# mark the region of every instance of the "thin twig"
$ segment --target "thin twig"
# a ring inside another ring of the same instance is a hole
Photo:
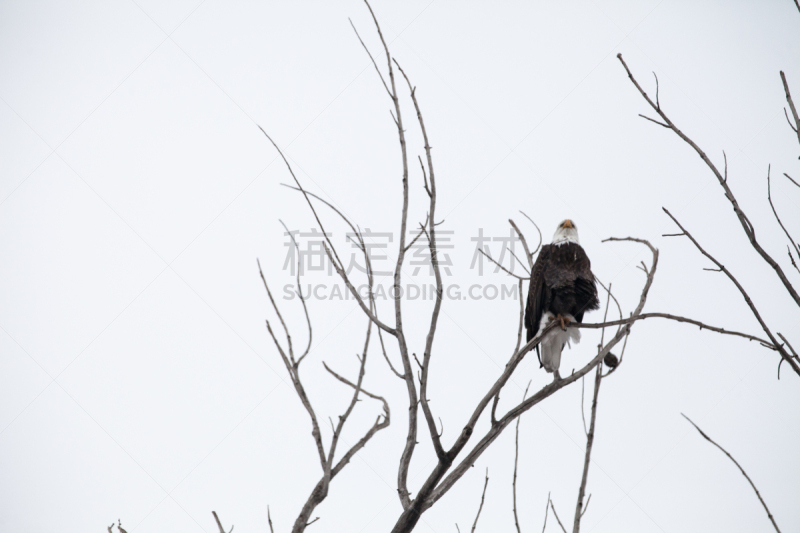
[[[388,326],[382,322],[375,316],[364,302],[360,295],[349,279],[345,271],[343,264],[320,219],[310,199],[310,195],[301,185],[285,155],[275,142],[260,125],[258,127],[275,148],[281,157],[294,180],[297,187],[302,193],[318,224],[324,238],[323,244],[326,254],[337,273],[341,277],[345,284],[364,313],[379,327],[388,333],[394,335],[398,334],[395,329]],[[405,239],[403,234],[401,240]]]
[[[585,406],[584,391],[585,387],[584,386],[585,376],[582,376],[581,381],[581,411],[584,433],[588,438],[588,431],[586,426],[585,413]]]
[[[525,311],[524,299],[522,296],[523,284],[523,280],[519,280],[518,287],[519,292],[520,310],[519,322],[518,327],[517,342],[515,348],[514,353],[518,352],[520,347],[524,322],[524,309]]]
[[[522,211],[519,212],[524,216],[533,224],[536,229],[539,236],[539,242],[536,248],[531,254],[531,256],[535,255],[538,252],[541,247],[542,243],[542,236],[541,231],[537,224],[534,222],[532,218]],[[531,261],[532,263],[532,258]]]
[[[771,195],[771,191],[770,172],[771,164],[768,168],[767,180],[768,190],[768,200],[774,215],[780,226],[784,232],[788,239],[791,245],[794,250],[800,258],[800,247],[790,234],[783,224],[777,212],[772,200]],[[795,264],[791,252],[789,257],[792,258],[792,263],[797,270],[797,265]]]
[[[496,261],[489,255],[485,253],[482,249],[478,249],[478,252],[482,254],[501,269],[509,275],[521,281],[527,280],[527,278],[518,275],[513,273]]]
[[[523,246],[530,269],[532,269],[534,264],[533,259],[533,255],[530,251],[526,240],[523,234],[513,220],[514,219],[509,219],[508,221],[517,234]]]
[[[798,139],[798,142],[800,142],[800,123],[800,117],[798,116],[798,112],[791,96],[787,80],[785,75],[783,71],[780,71],[780,75],[783,85],[785,92],[787,102],[792,112],[793,117],[795,122],[793,129],[797,135]],[[798,0],[795,0],[796,5]]]
[[[486,476],[479,508],[474,521],[471,531],[471,533],[474,533],[478,522],[479,517],[481,513],[485,498],[486,489],[488,485],[489,478],[488,477],[488,467],[486,470]]]
[[[298,289],[297,294],[302,303],[304,313],[308,329],[308,341],[307,346],[302,355],[298,358],[297,362],[298,366],[308,354],[312,343],[313,332],[306,302],[304,296],[303,298],[300,282],[300,275],[301,257],[299,247],[293,234],[288,229],[281,219],[279,221],[289,235],[294,246],[297,257],[297,285]]]
[[[270,530],[270,533],[274,533],[273,523],[272,522],[271,517],[270,510],[269,506],[267,506],[268,514],[268,522]]]
[[[684,418],[691,423],[706,440],[710,442],[724,453],[739,469],[750,484],[759,500],[764,508],[777,533],[781,532],[766,504],[762,498],[758,490],[749,476],[737,461],[723,448],[713,440],[704,432],[691,420],[685,414],[681,413]]]
[[[549,510],[549,505],[551,501],[550,496],[550,492],[548,492],[548,500],[545,507],[546,511],[544,521],[542,532],[543,533],[545,532],[546,526]]]
[[[789,355],[780,345],[763,319],[747,293],[738,281],[723,265],[707,252],[702,247],[697,241],[677,220],[666,208],[662,208],[667,214],[686,235],[700,252],[717,266],[735,285],[744,299],[753,314],[770,340],[770,343],[790,365],[797,374],[800,375],[800,366],[797,362],[792,360]]]
[[[232,524],[230,531],[226,532],[222,525],[220,520],[216,512],[212,510],[212,515],[213,515],[217,525],[220,533],[230,533],[233,531],[234,527]],[[120,531],[125,531],[121,529],[120,527]]]
[[[515,452],[514,469],[512,485],[513,514],[517,533],[521,533],[518,516],[517,507],[517,495],[516,486],[518,466],[519,448],[519,429],[521,417],[519,417],[516,424],[515,439]],[[531,382],[530,380],[523,394],[523,401],[524,401],[530,386]]]
[[[579,533],[581,520],[585,511],[583,507],[583,500],[587,482],[591,456],[595,433],[599,390],[602,379],[602,364],[598,362],[595,378],[595,384],[591,415],[590,428],[588,433],[582,477],[577,501],[573,527],[573,533]]]
[[[559,517],[558,516],[552,500],[550,500],[550,505],[556,519],[563,532],[566,533],[566,530]]]

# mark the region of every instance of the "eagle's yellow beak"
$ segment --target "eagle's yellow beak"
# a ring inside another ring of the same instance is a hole
[[[574,228],[574,226],[571,220],[568,219],[564,221],[562,225],[563,228]]]

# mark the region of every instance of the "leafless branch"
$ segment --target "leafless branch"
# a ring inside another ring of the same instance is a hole
[[[530,269],[532,269],[534,263],[533,259],[533,255],[530,251],[526,240],[523,234],[513,220],[514,219],[509,219],[509,223],[517,234],[519,238],[522,243]]]
[[[261,126],[257,126],[273,145],[281,157],[294,180],[297,187],[302,193],[317,222],[324,237],[323,245],[327,255],[337,273],[342,279],[350,292],[363,311],[377,326],[381,328],[389,334],[396,335],[396,330],[388,326],[379,320],[365,303],[358,292],[349,279],[345,271],[342,263],[334,246],[325,230],[321,220],[316,211],[310,198],[311,195],[302,187],[285,155],[275,142],[266,132]],[[405,236],[401,236],[402,241]]]
[[[559,517],[558,516],[552,500],[550,500],[550,506],[559,525],[564,533],[566,533],[566,530]]]
[[[408,251],[423,234],[427,236],[427,232],[424,228],[427,226],[428,220],[428,215],[426,214],[425,222],[420,224],[421,229],[414,237],[408,245],[406,246],[405,251]]]
[[[306,348],[301,356],[298,358],[297,362],[298,366],[308,354],[312,343],[313,332],[306,302],[300,289],[300,271],[301,259],[299,247],[293,234],[288,229],[281,219],[279,220],[282,225],[291,239],[297,255],[297,285],[298,289],[297,293],[302,305],[308,329],[308,342]]]
[[[421,168],[423,176],[424,185],[424,189],[430,198],[432,194],[427,181],[427,176],[425,168],[420,155],[418,158]]]
[[[396,88],[392,58],[376,16],[369,2],[365,0],[385,53],[390,82],[387,88],[394,109],[392,115],[397,131],[401,149],[403,201],[398,248],[398,253],[393,280],[395,312],[395,328],[393,334],[397,340],[403,367],[402,376],[406,384],[409,408],[408,428],[405,444],[398,467],[398,495],[403,509],[407,510],[411,504],[407,483],[409,467],[417,441],[417,408],[418,404],[417,391],[402,323],[401,285],[402,269],[406,251],[406,238],[409,202],[408,159],[405,133],[399,99]],[[430,212],[430,219],[433,220],[434,213]]]
[[[284,320],[277,306],[263,274],[259,260],[257,258],[257,263],[262,281],[266,290],[268,297],[273,308],[276,313],[283,328],[287,339],[287,345],[289,357],[288,360],[294,363],[293,349],[291,340],[291,336]],[[280,345],[273,335],[276,344],[280,349]],[[281,348],[281,355],[285,354]]]
[[[790,357],[788,353],[782,348],[780,344],[775,338],[745,290],[735,277],[717,260],[702,248],[702,247],[697,241],[677,220],[665,207],[664,210],[667,214],[686,235],[700,252],[714,263],[735,285],[745,300],[752,313],[755,317],[770,340],[770,343],[790,365],[797,374],[800,375],[800,365]]]
[[[585,398],[584,400],[585,393],[585,389],[584,384],[585,380],[585,376],[582,376],[581,381],[581,411],[583,427],[585,435],[588,436],[588,431],[586,426],[585,413]]]
[[[266,324],[268,331],[283,361],[299,399],[308,413],[312,423],[312,433],[317,449],[322,470],[322,476],[301,510],[292,529],[293,533],[301,533],[317,519],[309,521],[311,513],[327,496],[330,481],[347,464],[354,454],[366,444],[377,431],[389,425],[388,404],[381,398],[366,392],[361,388],[363,380],[373,319],[368,320],[364,346],[360,361],[359,375],[355,385],[330,370],[326,364],[326,369],[339,379],[355,389],[349,405],[340,417],[336,427],[331,420],[333,434],[329,448],[326,454],[316,414],[302,383],[299,372],[300,364],[309,351],[310,345],[299,359],[295,360],[290,333],[269,288],[259,261],[257,262],[260,275],[271,304],[284,329],[287,340],[288,355],[275,336],[268,320]],[[384,405],[384,420],[379,416],[374,425],[366,433],[342,458],[337,464],[333,466],[340,435],[362,392],[367,395],[381,400]],[[371,268],[368,263],[367,273],[371,308],[375,308],[372,293],[373,278]],[[361,235],[339,211],[333,209],[353,228],[368,261],[368,255]],[[311,338],[312,329],[304,299],[302,300]],[[306,194],[306,200],[311,205],[310,196]],[[298,287],[300,282],[298,268]],[[297,246],[293,236],[292,242]]]
[[[754,249],[773,269],[797,305],[800,306],[800,296],[790,282],[780,266],[761,246],[756,239],[754,227],[739,205],[726,180],[702,149],[686,135],[672,122],[658,105],[652,101],[636,80],[623,59],[621,54],[616,55],[625,69],[631,81],[650,106],[663,120],[667,127],[693,148],[713,173],[724,191],[726,197],[731,204],[744,231]],[[784,87],[787,92],[787,100],[791,101],[788,91],[788,85],[784,83]],[[797,138],[800,142],[800,132]],[[793,108],[793,102],[789,105]],[[796,117],[796,111],[792,110]]]
[[[585,514],[588,509],[590,502],[591,498],[591,494],[589,494],[586,504],[582,512],[581,513],[581,519]]]
[[[693,425],[704,438],[715,446],[720,450],[738,467],[740,471],[748,481],[765,510],[777,533],[781,532],[766,504],[749,476],[737,461],[723,448],[713,440],[704,432],[691,420],[685,414],[681,413],[683,417]]]
[[[524,324],[524,299],[522,296],[523,284],[523,280],[519,280],[518,287],[519,292],[520,310],[519,324],[518,327],[517,341],[514,353],[518,352],[520,347],[522,337],[522,333]]]
[[[646,116],[642,114],[639,114],[640,117],[645,119],[665,128],[670,129],[670,126],[668,125]]]
[[[592,450],[595,432],[599,390],[602,379],[602,364],[598,363],[595,375],[595,382],[590,425],[587,440],[583,472],[577,500],[573,529],[573,533],[579,533],[581,520],[585,511],[583,508],[583,500],[585,493]],[[588,500],[586,505],[588,506]]]
[[[531,273],[528,268],[518,257],[512,249],[506,246],[506,248],[513,257],[521,267],[525,273],[528,278],[530,277]]]
[[[431,149],[420,106],[416,94],[416,89],[411,83],[407,75],[397,61],[393,59],[395,64],[407,83],[416,112],[419,124],[423,137],[429,179],[428,242],[436,284],[436,293],[437,297],[434,301],[434,308],[432,313],[423,356],[422,376],[420,382],[420,401],[430,434],[437,456],[441,461],[445,453],[436,429],[436,424],[427,399],[427,393],[428,375],[432,353],[432,346],[435,335],[442,302],[443,286],[438,258],[438,251],[436,243],[436,230],[435,215],[437,192]]]
[[[357,247],[361,250],[364,257],[368,280],[368,298],[371,310],[375,317],[378,317],[377,307],[374,300],[373,281],[373,271],[370,257],[367,251],[362,232],[338,209],[326,200],[311,192],[305,192],[308,196],[321,202],[327,206],[339,216],[351,229],[358,242],[356,243]],[[404,376],[397,371],[391,362],[386,351],[382,335],[382,328],[378,328],[378,333],[382,354],[390,369],[399,379],[404,379]],[[303,192],[300,188],[286,184],[281,184],[286,187],[296,191]],[[299,273],[298,275],[298,287],[299,285]]]
[[[788,103],[794,119],[794,125],[792,128],[796,134],[798,138],[798,142],[800,142],[800,117],[798,116],[798,112],[791,96],[787,80],[785,75],[783,71],[780,71],[780,75],[783,85],[785,92],[787,103]],[[796,5],[798,0],[795,0]]]
[[[349,17],[348,20],[362,46],[367,53],[385,89],[391,98],[394,94],[389,89],[382,74],[375,61],[370,51],[361,38],[358,32],[351,19]]]
[[[212,510],[212,512],[220,533],[231,533],[234,528],[233,524],[230,529],[230,530],[226,532],[220,521],[216,512]]]
[[[548,516],[549,509],[549,505],[551,501],[550,496],[550,491],[548,494],[548,500],[545,507],[546,511],[544,521],[542,533],[544,533],[546,529],[546,525]]]
[[[478,251],[480,253],[505,272],[509,275],[521,281],[523,281],[527,279],[512,272],[507,269],[502,265],[493,259],[490,255],[486,254],[483,250],[479,248]]]
[[[486,476],[479,508],[474,521],[473,525],[471,529],[471,533],[474,533],[476,529],[479,517],[481,513],[485,498],[485,495],[489,480],[488,475],[488,467],[486,470]]]
[[[538,252],[541,247],[542,243],[542,235],[538,225],[534,222],[532,218],[522,211],[519,212],[524,216],[533,224],[536,229],[539,236],[539,242],[535,250],[531,253],[531,257],[530,261],[532,262],[532,256]]]
[[[272,522],[271,517],[270,510],[269,506],[267,506],[268,514],[268,524],[270,529],[270,533],[274,533],[273,523]]]
[[[768,189],[768,200],[773,213],[777,221],[787,237],[792,247],[800,259],[800,247],[787,230],[781,220],[776,210],[771,197],[770,172],[770,167],[768,167],[767,181]],[[796,269],[798,268],[795,262],[791,252],[789,254],[792,264]],[[799,274],[800,270],[798,270]]]
[[[118,520],[117,524],[112,523],[111,525],[107,527],[107,529],[108,533],[113,533],[113,527],[116,525],[119,533],[127,533],[127,531],[121,527],[121,519],[118,519]]]
[[[618,325],[626,325],[641,320],[652,318],[662,318],[695,325],[701,329],[705,329],[722,334],[737,336],[753,341],[758,342],[768,348],[772,349],[776,349],[773,343],[755,336],[739,332],[711,326],[696,320],[676,315],[664,313],[643,313],[637,316],[624,319],[598,323],[571,323],[569,327],[592,329],[600,329],[607,327]]]
[[[515,435],[515,452],[514,469],[512,485],[513,515],[514,515],[515,525],[518,533],[521,533],[518,516],[517,507],[517,495],[516,486],[518,466],[519,448],[519,428],[521,417],[517,419]],[[529,381],[528,385],[527,385],[523,395],[523,401],[525,400],[531,381]]]

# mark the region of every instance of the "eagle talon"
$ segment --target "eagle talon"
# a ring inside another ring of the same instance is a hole
[[[566,331],[566,326],[570,324],[571,320],[567,317],[563,316],[559,313],[557,316],[552,319],[558,320],[560,326],[563,331]]]

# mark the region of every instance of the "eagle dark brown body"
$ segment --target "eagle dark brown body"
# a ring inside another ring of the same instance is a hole
[[[528,341],[535,337],[539,330],[542,316],[549,311],[554,316],[571,315],[577,322],[581,322],[585,312],[600,308],[595,279],[591,271],[591,263],[583,248],[577,243],[568,241],[543,246],[533,267],[525,315],[525,323]]]

